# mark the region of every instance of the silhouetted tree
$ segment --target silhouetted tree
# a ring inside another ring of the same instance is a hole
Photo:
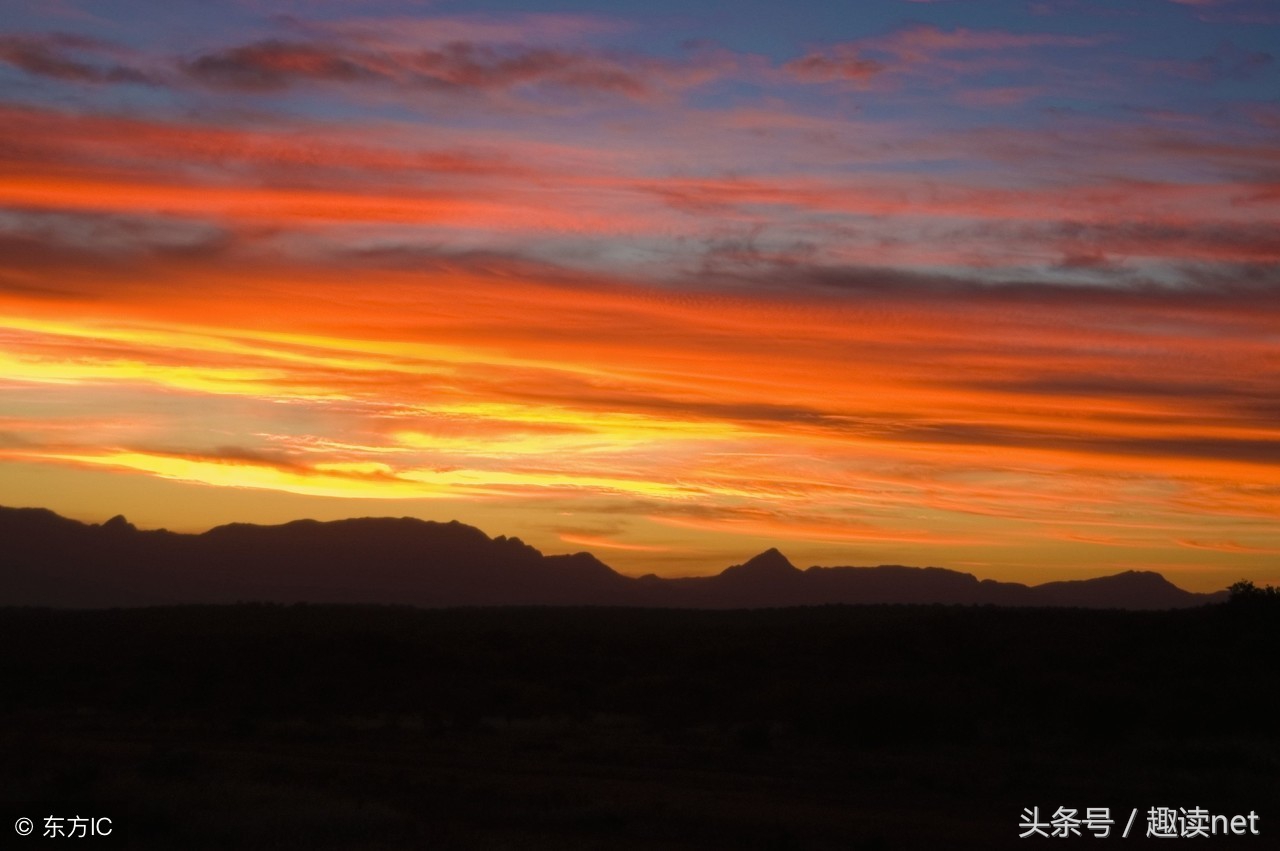
[[[1234,606],[1253,609],[1262,608],[1280,608],[1280,589],[1269,585],[1260,588],[1251,581],[1246,579],[1237,582],[1229,587],[1229,603]]]

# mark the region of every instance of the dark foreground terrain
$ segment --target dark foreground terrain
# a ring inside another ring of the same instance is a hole
[[[1261,836],[1179,839],[1173,845],[1273,848],[1280,831],[1280,633],[1275,611],[1231,604],[1154,613],[977,607],[827,607],[725,612],[616,609],[482,609],[245,605],[86,611],[0,609],[0,802],[63,801],[127,819],[131,848],[975,848],[1146,843],[1150,807],[1202,807],[1215,814],[1258,814]],[[1111,837],[1017,839],[1023,808],[1036,806],[1045,822],[1057,808],[1110,807]],[[16,839],[6,823],[0,847],[53,847]],[[1133,808],[1140,811],[1128,840],[1119,837]]]

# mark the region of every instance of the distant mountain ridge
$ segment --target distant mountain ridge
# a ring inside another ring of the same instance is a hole
[[[516,538],[491,538],[476,528],[454,521],[445,523],[407,518],[364,518],[326,522],[302,520],[274,526],[233,523],[198,534],[139,530],[119,515],[98,526],[70,520],[45,509],[0,507],[0,604],[90,608],[188,603],[281,602],[412,604],[420,606],[585,605],[699,608],[751,608],[836,604],[948,604],[1146,609],[1182,608],[1226,600],[1226,591],[1201,595],[1178,588],[1157,573],[1133,571],[1098,578],[1036,585],[980,580],[970,574],[936,567],[812,567],[801,571],[775,548],[715,575],[671,579],[623,576],[589,553],[547,556]]]

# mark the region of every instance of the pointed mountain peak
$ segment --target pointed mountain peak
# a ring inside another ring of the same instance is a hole
[[[722,574],[733,574],[759,576],[778,575],[789,575],[801,572],[777,549],[771,548],[751,558],[745,563],[727,568]]]
[[[784,566],[791,569],[796,569],[792,563],[776,548],[770,548],[750,559],[746,564],[753,565],[757,565],[761,564],[773,566]]]

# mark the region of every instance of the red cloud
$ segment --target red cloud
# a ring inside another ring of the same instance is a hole
[[[112,61],[102,62],[100,54],[111,54],[117,52],[115,48],[103,42],[78,36],[57,34],[37,37],[14,36],[0,37],[0,60],[33,75],[55,78],[66,81],[100,84],[129,83],[149,85],[155,83],[154,77],[138,68]]]
[[[183,64],[182,69],[193,79],[213,87],[254,91],[278,90],[305,83],[344,83],[393,84],[405,92],[420,90],[439,92],[503,92],[527,86],[621,95],[634,99],[650,98],[667,89],[679,89],[700,84],[731,69],[733,58],[714,53],[698,55],[683,63],[580,49],[461,41],[453,41],[423,49],[311,41],[288,41],[272,39],[201,55]]]
[[[885,69],[884,63],[860,56],[854,48],[846,45],[837,47],[826,53],[816,52],[810,53],[787,64],[785,68],[801,80],[814,81],[849,80],[863,82],[867,81],[882,73]]]
[[[784,66],[796,78],[806,81],[852,80],[864,83],[887,72],[902,73],[921,70],[933,65],[955,66],[954,54],[996,53],[1047,47],[1081,47],[1095,45],[1108,39],[1104,36],[1076,36],[1046,33],[1016,33],[999,30],[943,29],[929,25],[917,25],[883,36],[833,46],[825,50],[815,50]],[[1000,62],[1006,64],[1010,61],[1002,56]],[[965,59],[971,68],[973,59]]]

